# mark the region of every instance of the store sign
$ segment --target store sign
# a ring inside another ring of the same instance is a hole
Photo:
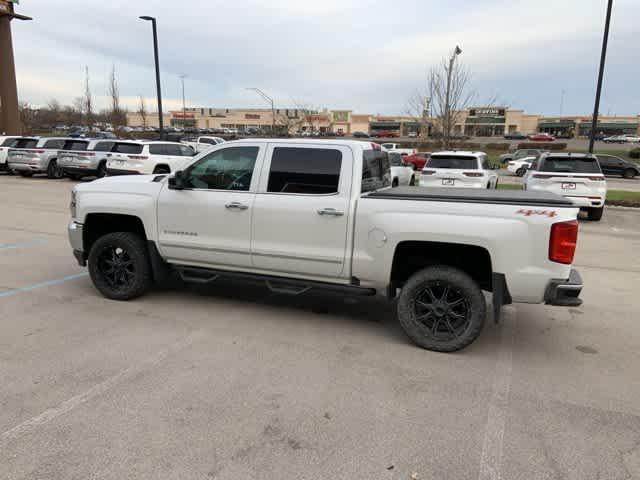
[[[245,114],[245,119],[256,120],[260,119],[262,117],[258,114],[247,114],[249,113]]]
[[[195,118],[195,115],[193,113],[173,112],[172,111],[172,116],[175,118],[180,118],[191,119]]]
[[[493,117],[500,116],[504,117],[506,109],[502,108],[487,107],[485,108],[473,108],[469,110],[469,116],[486,117]]]

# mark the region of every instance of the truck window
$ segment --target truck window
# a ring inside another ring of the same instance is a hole
[[[363,155],[363,161],[362,180],[361,193],[367,192],[390,186],[391,184],[390,164],[387,152],[379,150],[364,150]]]
[[[472,156],[450,155],[432,155],[428,161],[426,166],[430,168],[453,169],[478,169],[478,163],[477,158]]]
[[[249,191],[259,147],[242,147],[227,148],[210,153],[189,167],[185,172],[186,182],[189,188],[201,189]]]
[[[542,162],[538,171],[549,172],[589,173],[601,173],[601,170],[596,158],[590,157],[570,158],[572,157],[546,157]]]
[[[216,144],[215,140],[209,138],[205,138],[201,137],[198,141],[200,143],[208,144],[212,145],[216,145]]]
[[[116,143],[112,151],[116,153],[131,154],[138,154],[142,153],[143,145],[139,144],[129,143]]]
[[[402,157],[403,156],[397,153],[393,152],[388,154],[389,160],[391,166],[403,166]]]
[[[330,194],[338,192],[339,180],[342,158],[342,154],[339,150],[331,149],[299,148],[279,147],[274,149],[269,175],[267,191],[275,193],[320,194]]]

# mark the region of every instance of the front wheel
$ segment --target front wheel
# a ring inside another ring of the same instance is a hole
[[[54,159],[49,162],[49,164],[47,168],[47,177],[51,179],[57,179],[62,178],[63,174],[61,168],[58,167],[57,163],[58,162]]]
[[[98,167],[96,174],[96,177],[99,178],[104,178],[107,174],[107,169],[106,162],[101,162]]]
[[[486,304],[484,296],[477,283],[466,273],[453,267],[443,266],[434,266],[423,269],[412,275],[403,287],[399,296],[397,309],[400,325],[413,342],[425,349],[442,352],[451,352],[460,350],[471,344],[481,333],[486,317]]]
[[[588,214],[588,219],[591,221],[600,221],[603,215],[604,209],[604,207],[601,207],[597,208],[593,208],[589,209]]]
[[[412,175],[412,176],[409,183],[410,186],[415,186],[415,176]]]
[[[516,175],[519,177],[523,177],[525,175],[526,171],[527,170],[523,168],[519,168],[516,172]]]
[[[129,300],[143,295],[152,285],[152,275],[148,251],[143,237],[131,232],[113,232],[100,237],[91,247],[88,259],[88,267],[90,275],[95,287],[107,298],[117,300]]]

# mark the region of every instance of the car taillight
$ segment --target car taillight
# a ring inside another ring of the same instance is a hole
[[[553,178],[553,175],[539,174],[532,174],[533,178],[546,179]]]
[[[587,177],[592,181],[605,181],[605,177],[595,176],[593,177]]]
[[[578,231],[578,224],[577,220],[570,221],[555,223],[551,226],[549,245],[549,260],[559,263],[566,264],[572,264],[576,247]]]
[[[140,160],[144,160],[148,159],[148,156],[138,155],[128,155],[128,158],[131,159]]]
[[[38,149],[36,150],[25,150],[25,153],[35,153],[39,154],[41,153],[45,153],[45,150]]]
[[[437,172],[434,171],[432,170],[422,170],[421,174],[424,175],[431,175]]]
[[[97,154],[94,152],[84,152],[80,155],[85,156],[94,156]]]
[[[483,177],[485,173],[481,172],[463,172],[463,176],[464,175],[468,177]]]

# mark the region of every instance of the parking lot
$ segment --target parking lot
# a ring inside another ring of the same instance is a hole
[[[500,326],[489,322],[479,340],[459,354],[437,354],[411,345],[395,321],[394,305],[380,300],[326,296],[287,297],[244,283],[167,289],[130,302],[107,301],[94,290],[84,268],[76,266],[65,234],[72,181],[0,176],[0,438],[0,478],[5,479],[335,479],[640,479],[640,298],[635,294],[640,281],[640,211],[608,207],[601,223],[582,222],[576,264],[584,279],[583,306],[569,309],[531,305],[507,306]]]

